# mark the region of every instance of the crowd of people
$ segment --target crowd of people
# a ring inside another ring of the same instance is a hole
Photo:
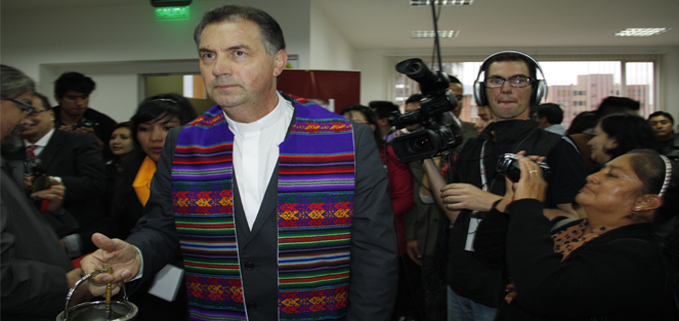
[[[625,97],[607,97],[598,109],[578,115],[567,129],[562,127],[563,113],[558,104],[544,103],[546,85],[540,64],[525,53],[504,50],[488,57],[481,65],[472,93],[477,106],[475,123],[460,121],[464,88],[458,78],[448,75],[449,125],[459,140],[429,156],[403,163],[394,147],[410,135],[442,135],[422,121],[394,127],[402,114],[398,105],[385,100],[347,106],[335,114],[307,100],[276,91],[276,82],[287,61],[283,32],[273,18],[259,9],[229,5],[207,11],[194,33],[201,71],[209,96],[217,105],[199,116],[186,98],[172,92],[142,99],[129,121],[119,123],[88,106],[96,82],[77,71],[62,74],[55,82],[55,106],[35,89],[35,82],[14,67],[2,65],[2,181],[1,216],[2,318],[8,320],[53,320],[64,307],[64,295],[84,274],[111,267],[113,272],[97,274],[75,292],[73,304],[102,296],[111,281],[116,292],[123,281],[139,309],[137,320],[389,320],[398,321],[541,320],[676,320],[679,255],[679,139],[671,113],[657,111],[644,120],[638,113],[639,103]],[[170,300],[151,294],[159,270],[169,268],[183,271],[170,282],[177,290]],[[402,106],[405,113],[418,113],[428,96],[414,93]]]

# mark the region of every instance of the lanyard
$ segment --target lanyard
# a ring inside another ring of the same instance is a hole
[[[482,148],[480,154],[479,164],[480,168],[480,174],[482,189],[484,191],[488,191],[488,187],[487,180],[485,173],[484,157],[485,153],[485,149],[487,141],[487,140],[483,142]]]

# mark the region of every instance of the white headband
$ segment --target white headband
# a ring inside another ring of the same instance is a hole
[[[670,183],[670,181],[672,173],[672,166],[670,161],[667,157],[663,155],[658,155],[661,157],[665,164],[665,178],[662,186],[660,192],[657,194],[662,197],[665,193]]]

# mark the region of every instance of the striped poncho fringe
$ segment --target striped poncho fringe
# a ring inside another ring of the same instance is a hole
[[[351,123],[345,119],[299,98],[290,134],[280,146],[278,193],[278,256],[279,320],[343,320],[348,306],[349,257],[350,231],[352,221],[355,173],[353,135]],[[220,109],[217,105],[183,128],[178,138],[172,168],[172,191],[176,225],[185,264],[189,307],[192,320],[248,320],[244,303],[248,292],[243,290],[240,270],[233,201],[233,136]]]

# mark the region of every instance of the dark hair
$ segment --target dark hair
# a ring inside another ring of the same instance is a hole
[[[673,126],[674,122],[674,119],[672,115],[666,112],[662,111],[656,111],[648,116],[647,120],[649,121],[652,119],[650,118],[661,116],[668,118],[672,124]]]
[[[609,96],[602,101],[599,106],[596,112],[599,117],[603,117],[610,114],[617,113],[624,113],[630,111],[638,111],[640,108],[640,102],[631,99],[626,97]]]
[[[273,57],[279,50],[285,49],[286,45],[281,27],[270,15],[263,11],[255,8],[242,6],[228,5],[221,7],[212,9],[206,12],[194,31],[194,42],[199,45],[202,32],[207,25],[214,23],[218,23],[226,21],[236,22],[241,21],[250,21],[255,23],[259,26],[260,32],[261,40],[268,54]]]
[[[485,77],[488,77],[489,69],[491,64],[496,62],[515,61],[521,61],[525,62],[529,70],[529,76],[531,80],[535,80],[537,76],[537,67],[534,61],[529,58],[525,55],[513,52],[503,52],[490,57],[485,61],[481,67],[483,69]]]
[[[42,103],[45,109],[46,110],[50,110],[52,107],[50,102],[48,98],[40,93],[36,92],[34,92],[34,96],[41,100]]]
[[[96,86],[95,82],[89,77],[87,77],[80,73],[76,72],[68,72],[62,74],[55,82],[55,95],[59,98],[61,98],[70,90],[89,95],[95,90]]]
[[[454,76],[448,75],[449,81],[452,85],[454,83],[461,84],[461,82],[458,78]]]
[[[567,135],[578,134],[576,133],[581,133],[586,130],[595,127],[598,121],[598,115],[594,112],[581,112],[573,119],[570,126],[566,132]]]
[[[611,156],[611,159],[615,158],[628,152],[635,149],[651,149],[658,150],[657,141],[655,137],[655,133],[647,121],[641,117],[636,115],[625,113],[607,115],[599,121],[600,128],[611,138],[615,138],[618,146],[610,150],[606,149],[602,150]]]
[[[140,124],[150,121],[162,116],[168,118],[177,117],[183,125],[194,119],[198,116],[194,108],[186,98],[178,94],[171,93],[160,94],[146,98],[139,105],[136,112],[131,118],[131,128],[135,142],[138,144],[136,140],[136,133]]]
[[[197,117],[197,113],[189,101],[181,95],[173,93],[160,94],[146,98],[139,105],[135,113],[131,118],[129,122],[134,145],[133,152],[126,159],[123,165],[123,172],[132,172],[135,176],[139,166],[146,156],[141,148],[136,134],[140,125],[146,122],[153,120],[162,116],[165,120],[176,116],[180,120],[180,124],[184,125]],[[129,185],[131,186],[131,180]]]
[[[377,114],[378,119],[387,118],[392,113],[396,112],[400,114],[400,111],[397,105],[389,101],[371,101],[368,106],[372,110]]]
[[[405,104],[413,103],[418,102],[416,103],[420,103],[424,96],[421,94],[412,94],[405,102]]]
[[[631,164],[632,168],[642,183],[642,187],[641,194],[659,194],[665,180],[666,174],[666,166],[665,162],[655,150],[647,149],[636,149],[626,153],[632,155]],[[663,195],[663,204],[656,210],[654,222],[662,223],[667,221],[679,213],[679,170],[676,163],[670,160],[671,170],[671,174],[668,186]]]
[[[382,135],[380,127],[378,123],[378,118],[377,114],[370,109],[370,108],[363,105],[358,104],[354,104],[348,106],[343,109],[340,114],[343,115],[348,113],[352,111],[356,111],[362,113],[368,123],[374,126],[374,136],[377,146],[381,147],[382,141]]]
[[[118,123],[113,127],[112,132],[119,128],[125,127],[131,130],[131,124],[133,124],[129,121],[125,121],[125,122]]]
[[[560,124],[563,120],[563,111],[558,104],[550,103],[542,103],[537,108],[537,117],[540,118],[545,117],[550,124]]]
[[[35,82],[19,70],[13,67],[2,64],[0,67],[0,76],[1,96],[9,98],[14,98],[28,92],[35,92]]]

